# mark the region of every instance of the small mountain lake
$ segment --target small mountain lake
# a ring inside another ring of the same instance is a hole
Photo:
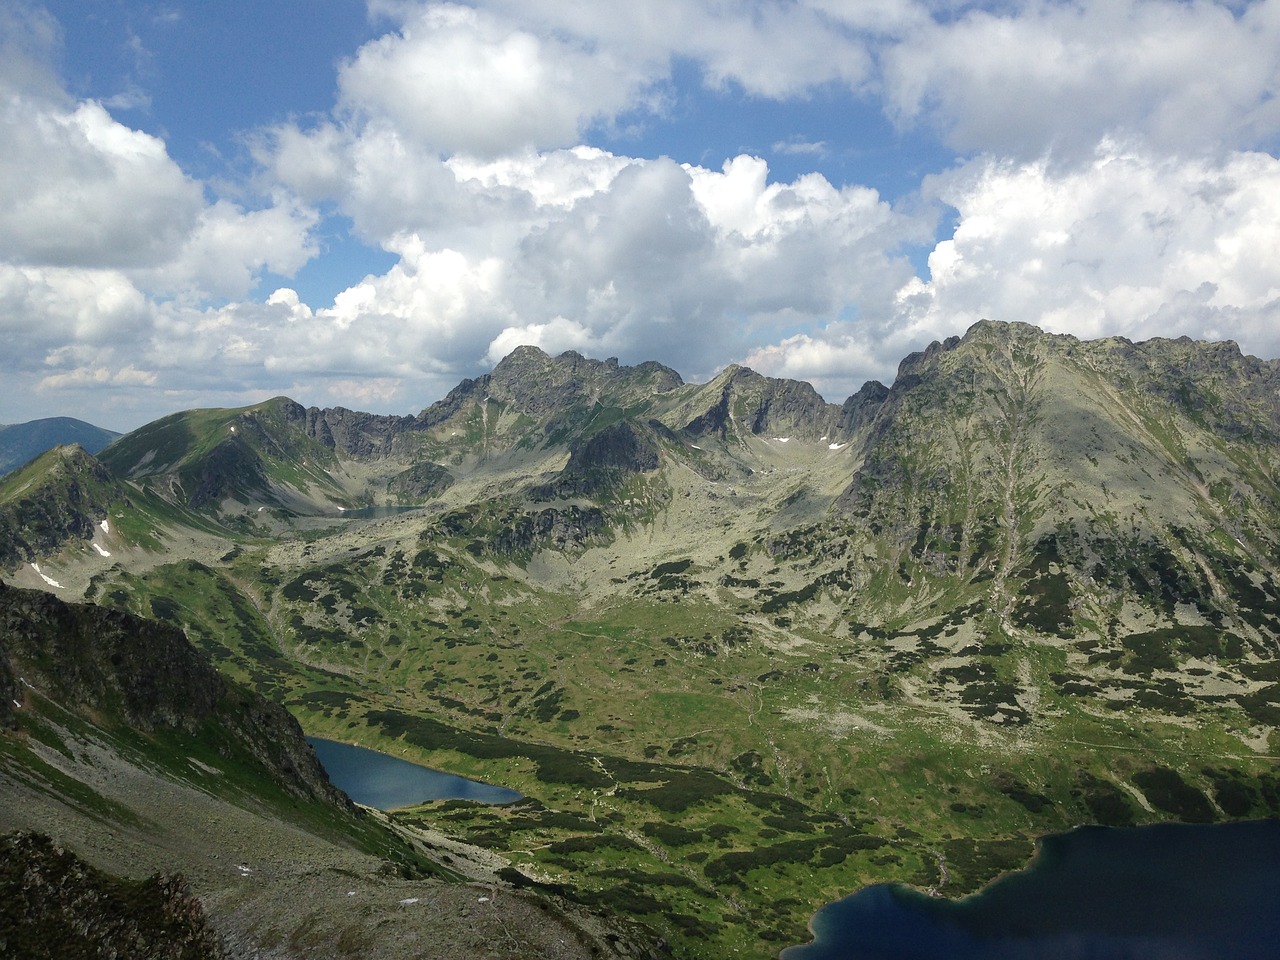
[[[334,784],[348,794],[355,802],[382,810],[388,810],[434,800],[457,799],[500,805],[520,800],[522,795],[512,790],[439,771],[380,752],[349,744],[319,738],[307,737],[309,743]]]
[[[815,942],[783,951],[782,960],[1109,960],[1270,960],[1280,956],[1280,820],[1212,825],[1161,825],[1126,828],[1086,827],[1042,839],[1036,859],[1028,869],[1004,877],[959,902],[934,898],[898,885],[876,885],[822,908],[811,921]]]

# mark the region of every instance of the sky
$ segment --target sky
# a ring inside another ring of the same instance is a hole
[[[987,317],[1085,337],[1234,339],[1247,354],[1280,356],[1280,0],[632,0],[477,0],[471,3],[366,0],[0,0],[0,423],[67,415],[123,431],[180,409],[247,405],[282,393],[304,404],[414,414],[523,344],[634,363],[655,359],[702,383],[730,363],[808,382],[838,403],[871,378],[891,383],[901,358]]]

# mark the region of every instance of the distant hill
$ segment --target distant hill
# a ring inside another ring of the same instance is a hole
[[[89,453],[96,454],[121,434],[77,419],[66,417],[55,417],[35,420],[19,424],[0,425],[0,475],[14,470],[47,450],[60,445],[78,444]]]

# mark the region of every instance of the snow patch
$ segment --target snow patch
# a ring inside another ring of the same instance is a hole
[[[842,449],[849,444],[846,443],[829,443],[828,449],[832,451],[836,451]]]
[[[414,897],[400,900],[399,903],[403,905],[411,905],[419,903],[419,898]]]
[[[103,519],[99,525],[105,534],[110,532],[109,523],[108,519]]]
[[[91,544],[95,550],[103,557],[110,557],[111,553],[95,542]]]
[[[57,581],[43,573],[37,563],[32,562],[31,566],[40,577],[49,585],[56,588],[62,589],[63,585]]]
[[[774,440],[781,443],[786,443],[790,441],[791,437],[775,437]]]

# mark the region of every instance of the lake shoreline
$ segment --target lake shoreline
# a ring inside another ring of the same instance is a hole
[[[1280,935],[1280,921],[1268,918],[1262,904],[1280,894],[1280,820],[1264,819],[1202,824],[1162,823],[1120,827],[1085,824],[1036,838],[1034,854],[1023,867],[1000,874],[981,888],[953,900],[907,884],[874,884],[819,907],[809,919],[810,942],[784,948],[779,960],[871,960],[891,956],[900,960],[961,960],[970,956],[999,960],[1014,943],[1024,952],[1029,942],[1045,959],[1057,957],[1066,940],[1096,942],[1097,958],[1130,956],[1131,942],[1146,943],[1152,960],[1181,955],[1179,943],[1196,945],[1219,934],[1239,941],[1237,956],[1267,958],[1264,946]],[[1091,911],[1082,907],[1092,893],[1110,896],[1103,908]],[[1218,878],[1211,895],[1199,892],[1210,876]],[[1152,917],[1166,917],[1167,930],[1152,925]],[[903,952],[903,943],[919,944],[919,953]],[[1116,908],[1117,902],[1134,908],[1131,916]],[[1096,873],[1082,872],[1082,862],[1088,862]]]
[[[335,786],[344,791],[354,802],[386,812],[408,808],[438,800],[459,800],[496,805],[510,804],[524,797],[517,791],[450,773],[353,743],[310,736],[306,738]]]

